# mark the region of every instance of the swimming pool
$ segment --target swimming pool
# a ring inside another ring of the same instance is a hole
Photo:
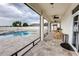
[[[21,36],[28,35],[30,33],[26,31],[16,31],[18,32],[9,33],[12,34],[15,36]]]
[[[27,31],[15,31],[17,32],[12,32],[4,33],[0,34],[0,39],[8,38],[13,37],[21,36],[22,37],[27,36],[31,33]]]

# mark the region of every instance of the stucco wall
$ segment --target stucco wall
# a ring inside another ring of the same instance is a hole
[[[72,40],[73,36],[72,38],[73,30],[73,19],[72,12],[73,8],[74,8],[78,5],[76,4],[72,4],[70,8],[68,9],[63,17],[62,21],[61,22],[61,27],[63,30],[62,29],[63,33],[64,33],[69,35],[69,39],[68,42],[71,43],[72,43]]]

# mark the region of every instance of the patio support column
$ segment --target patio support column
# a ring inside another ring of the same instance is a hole
[[[42,15],[41,16],[41,28],[40,26],[41,32],[40,30],[41,34],[40,32],[41,36],[41,41],[43,41],[44,37],[44,19]]]
[[[51,31],[51,24],[52,23],[48,22],[48,33],[52,32]]]

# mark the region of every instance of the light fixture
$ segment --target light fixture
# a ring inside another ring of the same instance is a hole
[[[50,3],[50,4],[52,7],[53,8],[54,7],[54,3]]]
[[[53,21],[54,23],[58,23],[60,21],[59,18],[61,18],[57,15],[52,15]]]
[[[52,5],[55,3],[50,3]]]
[[[58,19],[61,18],[57,15],[52,15],[52,18],[54,19]]]
[[[58,15],[54,15],[53,18],[54,19],[59,19],[59,16]]]

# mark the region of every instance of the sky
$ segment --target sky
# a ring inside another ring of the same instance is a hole
[[[29,24],[36,23],[40,23],[40,17],[37,13],[27,6],[25,4],[21,3],[11,3],[9,4],[0,4],[0,26],[11,26],[14,21],[21,21],[22,23],[26,23],[25,22]],[[46,22],[46,21],[45,20],[45,22]]]

